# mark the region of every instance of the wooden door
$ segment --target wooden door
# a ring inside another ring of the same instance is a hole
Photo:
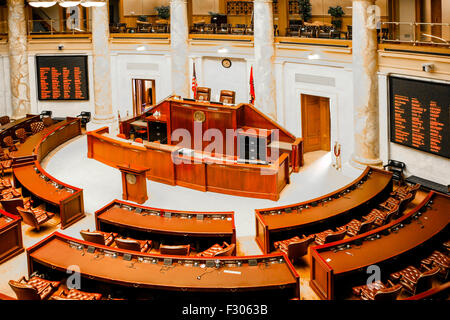
[[[329,98],[309,95],[301,95],[301,102],[302,124],[302,135],[304,142],[304,152],[307,152],[321,150],[330,151],[331,147],[330,138],[330,117]]]

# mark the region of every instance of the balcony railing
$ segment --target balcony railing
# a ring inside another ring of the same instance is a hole
[[[429,23],[407,22],[381,22],[381,33],[380,42],[385,43],[405,43],[415,45],[423,45],[450,46],[450,23]]]
[[[59,34],[82,34],[91,33],[91,21],[86,19],[62,19],[58,20],[54,19],[50,19],[46,20],[28,20],[28,35],[39,34],[46,34],[50,35]]]

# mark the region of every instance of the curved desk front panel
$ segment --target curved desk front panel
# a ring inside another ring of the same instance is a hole
[[[299,298],[299,278],[286,256],[281,254],[262,256],[206,258],[144,254],[103,246],[69,237],[56,232],[27,250],[29,273],[47,268],[65,273],[69,266],[76,265],[80,268],[81,276],[90,280],[137,289],[144,289],[157,290],[159,296],[168,291],[187,291],[190,298],[195,293],[227,293],[235,296],[247,292],[270,294],[291,298]]]
[[[88,157],[114,167],[131,165],[149,168],[147,178],[157,182],[181,186],[203,191],[209,191],[247,197],[262,198],[278,201],[282,189],[289,183],[289,156],[283,153],[277,161],[269,165],[237,163],[235,159],[230,157],[216,158],[206,153],[194,152],[193,157],[179,154],[180,147],[149,142],[137,143],[115,137],[111,137],[108,133],[108,128],[102,128],[88,133]]]

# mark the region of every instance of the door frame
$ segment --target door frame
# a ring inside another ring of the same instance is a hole
[[[151,79],[135,78],[131,78],[132,86],[132,92],[133,112],[133,116],[137,116],[136,112],[137,110],[136,99],[137,101],[136,92],[135,81],[139,80],[142,81],[151,81],[152,83],[152,101],[154,106],[156,103],[156,89],[155,91],[156,85],[156,79]]]
[[[305,129],[303,126],[306,120],[303,114],[303,110],[307,108],[303,104],[303,100],[307,100],[307,96],[312,97],[316,97],[320,100],[323,99],[327,99],[328,103],[328,124],[329,134],[328,132],[329,138],[329,150],[320,149],[314,151],[318,151],[321,150],[330,152],[332,144],[331,139],[331,103],[330,98],[321,96],[305,94],[301,94],[300,97],[301,102],[302,102],[300,107],[301,109],[301,114],[302,134],[302,138]],[[320,110],[320,105],[321,103],[319,100],[319,108]],[[322,126],[320,122],[319,124],[320,128]],[[320,140],[323,140],[321,136]],[[320,143],[320,145],[322,145],[322,141]],[[305,139],[304,142],[305,144]],[[304,151],[307,152],[309,151]]]
[[[332,149],[335,141],[337,141],[343,145],[345,144],[339,140],[340,136],[338,116],[339,116],[338,94],[333,92],[316,91],[316,90],[304,88],[297,88],[295,91],[296,100],[295,98],[297,108],[294,108],[295,112],[294,116],[296,120],[297,128],[296,133],[298,137],[303,137],[302,132],[302,115],[301,108],[302,108],[301,95],[303,94],[324,97],[329,98],[330,112],[330,137],[331,149]],[[353,114],[352,116],[352,126],[353,124]],[[333,158],[334,156],[333,152],[332,154]]]

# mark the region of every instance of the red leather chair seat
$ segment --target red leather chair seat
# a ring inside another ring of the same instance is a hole
[[[216,255],[216,254],[222,250],[223,250],[223,247],[216,243],[217,244],[215,244],[206,250],[197,254],[197,256],[208,257],[212,257]]]
[[[324,244],[325,239],[328,235],[333,233],[333,230],[329,229],[322,232],[316,234],[315,236],[315,240],[316,244],[320,245]]]
[[[36,276],[34,276],[26,283],[29,285],[33,286],[38,292],[42,300],[43,300],[47,299],[56,288],[59,287],[60,283],[59,281],[52,281],[46,280]]]
[[[4,160],[0,162],[1,166],[5,169],[7,169],[11,168],[12,162],[12,160]]]
[[[289,243],[296,242],[303,240],[298,236],[294,236],[293,238],[288,239],[274,242],[274,245],[275,249],[279,248],[281,244],[284,244],[286,247]]]
[[[80,291],[75,289],[71,289],[66,295],[65,299],[78,300],[100,300],[102,296],[102,294],[98,293],[91,293]]]
[[[418,279],[421,273],[420,270],[413,266],[408,266],[408,267],[400,271],[391,274],[390,277],[391,280],[397,282],[403,278],[409,279],[410,280],[414,282]]]

